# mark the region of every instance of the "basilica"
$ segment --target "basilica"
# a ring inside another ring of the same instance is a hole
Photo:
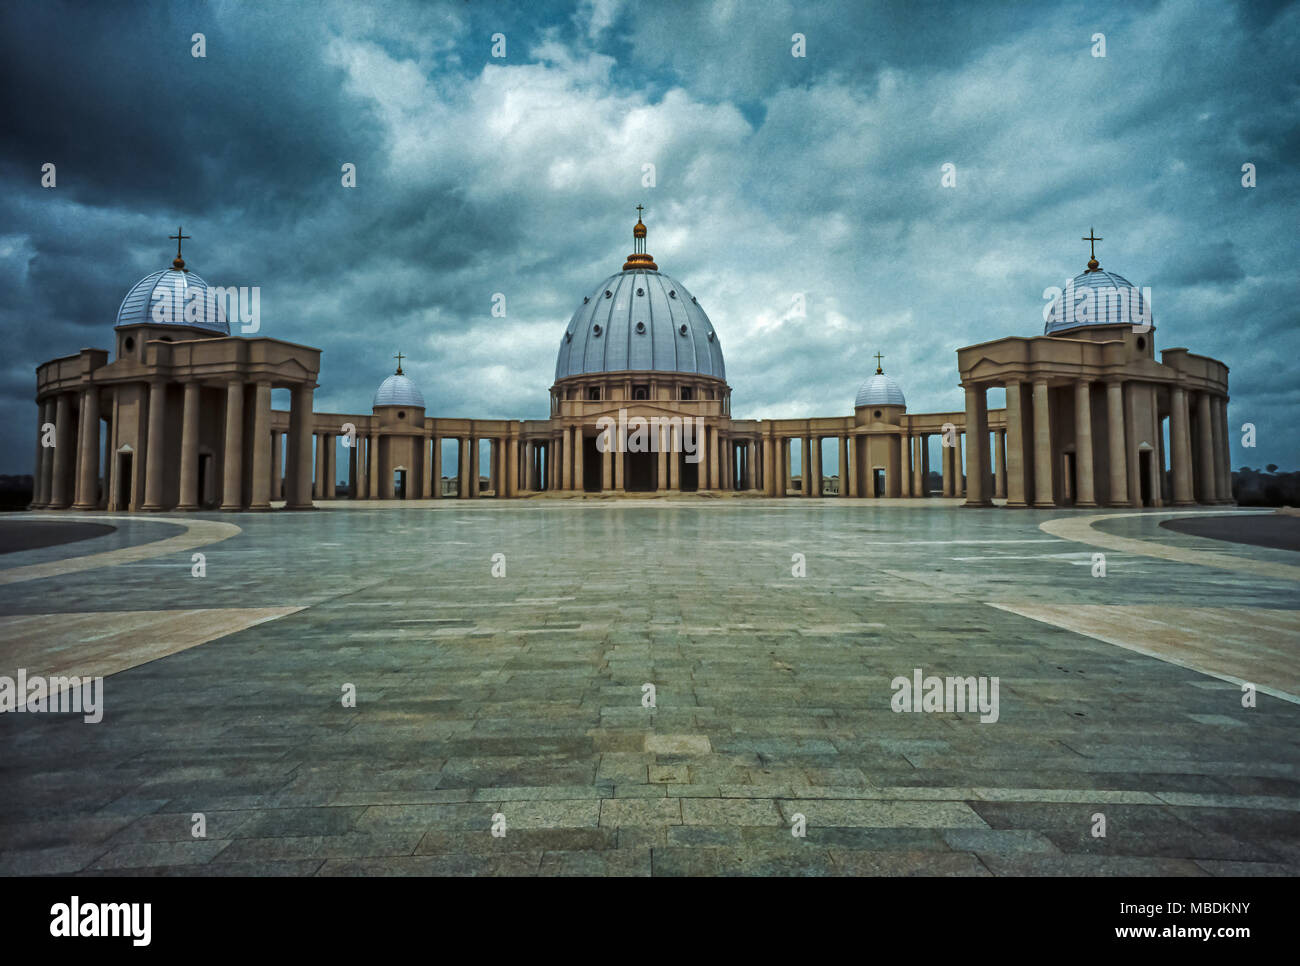
[[[1226,364],[1176,347],[1156,352],[1156,329],[1141,290],[1092,259],[1052,307],[1042,335],[1012,335],[956,350],[964,410],[911,414],[900,385],[877,364],[842,415],[795,419],[734,420],[720,337],[694,294],[661,270],[646,249],[647,228],[638,217],[626,262],[584,296],[560,337],[547,420],[445,418],[427,411],[423,394],[400,366],[377,387],[368,413],[315,412],[312,397],[321,373],[321,350],[270,338],[233,334],[224,313],[186,313],[185,306],[211,300],[207,283],[186,265],[179,245],[171,267],[149,274],[130,288],[117,311],[113,351],[88,348],[37,367],[38,435],[32,508],[123,511],[311,509],[317,501],[505,498],[643,493],[854,499],[956,497],[973,507],[1130,507],[1230,503]],[[606,429],[613,423],[651,427],[651,446],[628,447]],[[822,466],[827,440],[838,449],[834,476]],[[1005,389],[1005,408],[988,408],[988,389]],[[275,389],[288,390],[289,409],[271,408]],[[932,488],[931,449],[939,455]]]

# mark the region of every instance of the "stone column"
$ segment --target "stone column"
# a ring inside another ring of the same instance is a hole
[[[859,458],[859,451],[864,437],[859,435],[851,437],[847,458],[847,484],[849,496],[856,498],[859,494],[858,468]]]
[[[281,445],[281,434],[277,431],[270,431],[267,444],[269,455],[269,467],[268,471],[270,475],[268,482],[269,500],[278,501],[281,497],[282,452]],[[354,448],[351,452],[350,475],[352,498],[357,498],[355,482],[356,474],[356,458]]]
[[[352,445],[345,444],[348,454],[349,486],[349,498],[355,500],[360,498],[357,484],[358,478],[358,453],[355,438],[349,441]],[[275,457],[273,449],[273,462]]]
[[[321,438],[325,446],[325,487],[324,498],[333,500],[336,496],[337,457],[335,434],[323,434]]]
[[[55,443],[52,461],[50,508],[65,509],[71,505],[74,496],[70,486],[72,482],[70,478],[75,456],[73,449],[75,437],[71,409],[72,397],[68,392],[58,393],[56,401],[55,430]],[[143,467],[137,466],[134,472],[139,473]]]
[[[230,380],[226,387],[226,412],[223,457],[223,482],[220,509],[224,511],[234,511],[242,508],[243,402],[243,383],[237,380]]]
[[[613,491],[613,454],[611,448],[599,454],[601,461],[602,483],[602,492],[607,493]]]
[[[680,439],[681,428],[676,426],[669,426],[669,443],[668,463],[669,469],[669,486],[670,492],[680,492],[681,437]]]
[[[1007,464],[1006,453],[1005,430],[1001,429],[994,431],[996,464],[995,490],[994,495],[996,499],[1007,499]]]
[[[314,433],[315,443],[315,478],[314,497],[322,500],[326,497],[325,487],[328,476],[326,437],[324,433]]]
[[[56,424],[56,401],[48,397],[38,407],[37,458],[36,462],[33,499],[33,509],[45,508],[50,505],[53,461],[55,447],[43,445],[45,424]]]
[[[761,440],[756,439],[747,443],[746,462],[748,481],[747,489],[751,491],[760,490],[762,470]]]
[[[1170,442],[1172,450],[1171,456],[1173,479],[1172,493],[1174,505],[1194,505],[1191,465],[1189,417],[1186,393],[1182,387],[1174,387],[1171,394]]]
[[[1127,446],[1125,428],[1123,400],[1123,382],[1116,380],[1107,383],[1107,397],[1109,472],[1109,504],[1113,506],[1127,505],[1129,501],[1128,492]]]
[[[1215,428],[1216,467],[1218,474],[1218,484],[1215,489],[1220,503],[1231,504],[1233,500],[1231,481],[1230,448],[1226,417],[1226,400],[1220,396],[1213,400]]]
[[[78,486],[80,497],[74,508],[92,510],[98,508],[99,441],[99,388],[93,384],[82,392],[81,415],[78,430]]]
[[[966,475],[967,493],[966,506],[985,507],[992,505],[990,481],[989,447],[986,388],[982,385],[965,387],[967,436],[966,457]]]
[[[355,455],[356,475],[353,481],[355,492],[357,499],[367,499],[369,495],[368,477],[369,477],[367,458],[367,437],[357,434],[354,439],[353,443]]]
[[[266,510],[270,508],[270,464],[272,456],[270,437],[272,385],[267,381],[257,381],[254,386],[253,400],[254,412],[251,445],[251,478],[250,509]]]
[[[1054,507],[1053,478],[1053,459],[1051,441],[1048,385],[1045,380],[1040,379],[1033,382],[1034,456],[1034,472],[1035,494],[1034,505],[1038,507]]]
[[[382,499],[386,490],[392,487],[391,466],[387,467],[382,465],[380,436],[376,431],[369,434],[367,445],[368,463],[368,492],[371,499]],[[386,473],[387,483],[381,482]]]
[[[153,381],[150,385],[147,441],[145,457],[145,501],[142,508],[147,511],[162,510],[166,455],[165,448],[166,383]]]
[[[1092,425],[1090,403],[1090,385],[1088,381],[1080,379],[1075,383],[1075,420],[1076,452],[1075,471],[1076,483],[1075,506],[1080,507],[1093,507],[1097,506],[1095,498],[1092,435]]]
[[[911,493],[912,474],[911,469],[911,435],[905,431],[898,436],[898,463],[899,497],[909,497]]]
[[[526,439],[523,444],[524,460],[523,487],[525,491],[531,492],[536,489],[535,476],[535,442]]]
[[[574,468],[574,490],[580,492],[585,491],[585,438],[582,425],[574,427],[574,443],[573,460]]]
[[[433,477],[434,473],[431,441],[429,437],[420,437],[422,473],[421,495],[423,499],[431,499],[434,495],[434,482]]]
[[[292,388],[290,415],[290,458],[287,475],[288,479],[286,498],[286,509],[313,509],[311,494],[311,476],[312,414],[314,394],[314,386],[300,385]]]
[[[668,428],[660,424],[655,430],[655,443],[657,450],[657,470],[656,491],[667,492],[669,488],[669,470],[668,466],[669,456],[668,451],[669,447]]]
[[[1199,438],[1201,487],[1200,492],[1201,502],[1213,504],[1217,502],[1217,478],[1213,434],[1213,420],[1210,395],[1206,392],[1198,392],[1198,434]]]
[[[948,437],[945,433],[941,440],[941,462],[942,484],[942,497],[951,498],[954,494],[953,472],[954,456],[956,445],[947,445]],[[952,438],[955,444],[957,434],[953,433]],[[873,487],[869,485],[869,495]],[[869,484],[874,483],[873,479]]]
[[[565,427],[563,431],[563,453],[561,467],[562,471],[561,488],[566,491],[573,490],[572,461],[572,451],[574,430],[570,427]]]

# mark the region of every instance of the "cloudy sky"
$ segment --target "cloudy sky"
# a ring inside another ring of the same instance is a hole
[[[262,334],[324,349],[317,410],[364,412],[400,348],[434,415],[544,419],[559,339],[576,306],[629,253],[636,204],[645,204],[650,253],[700,300],[720,334],[738,418],[847,414],[878,350],[916,412],[961,408],[956,347],[1043,330],[1043,290],[1084,269],[1088,228],[1097,228],[1101,265],[1151,289],[1158,349],[1182,345],[1230,365],[1230,422],[1258,426],[1258,448],[1244,451],[1233,433],[1233,466],[1300,463],[1297,202],[1300,198],[1300,4],[1203,2],[1039,4],[741,2],[693,3],[251,3],[150,4],[5,3],[0,9],[0,179],[0,321],[6,336],[0,375],[0,473],[30,472],[35,443],[34,366],[89,346],[111,348],[114,314],[129,285],[174,257],[167,236],[184,223],[188,265],[212,284],[261,286]],[[57,188],[41,188],[43,163],[57,164]],[[356,164],[356,188],[341,186],[342,164]],[[192,57],[192,34],[206,35],[206,58]],[[1256,165],[1258,187],[1242,187],[1244,163]],[[806,36],[806,57],[792,57],[792,34]],[[492,316],[493,294],[506,295],[506,318]],[[955,164],[956,187],[942,186],[942,165]],[[493,34],[505,35],[505,57],[493,57]],[[1095,33],[1105,34],[1105,57],[1093,57]]]

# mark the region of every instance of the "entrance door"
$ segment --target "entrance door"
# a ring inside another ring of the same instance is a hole
[[[116,476],[118,483],[116,499],[116,504],[119,510],[128,510],[132,509],[131,505],[133,453],[119,453]]]
[[[403,469],[394,470],[394,498],[403,500],[406,496],[406,491],[407,471]]]
[[[872,473],[873,485],[873,495],[878,498],[885,496],[886,489],[885,482],[885,470],[882,468],[875,468]]]
[[[598,451],[597,444],[597,436],[583,437],[583,489],[587,492],[600,492],[602,488],[603,463],[607,455]]]
[[[1140,502],[1143,507],[1153,506],[1152,489],[1152,451],[1146,450],[1139,453]]]

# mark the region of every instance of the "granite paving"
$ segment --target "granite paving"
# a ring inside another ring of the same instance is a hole
[[[1159,604],[1173,626],[1230,614],[1236,649],[1294,679],[1300,660],[1295,624],[1273,620],[1265,640],[1250,616],[1300,610],[1300,582],[1131,553],[1106,552],[1106,576],[1094,576],[1094,548],[1038,529],[1069,511],[964,510],[952,502],[827,500],[538,500],[339,505],[313,512],[184,515],[239,526],[240,533],[205,547],[205,574],[194,576],[191,550],[0,585],[0,624],[29,665],[57,650],[61,673],[78,673],[77,646],[98,655],[139,626],[117,672],[105,676],[102,721],[64,712],[0,713],[0,875],[1122,875],[1293,875],[1300,871],[1300,702],[1283,688],[1245,705],[1238,683],[1024,614],[1077,606],[1075,619]],[[928,675],[998,679],[997,720],[982,721],[979,709],[895,711],[895,680]],[[163,516],[113,519],[111,534],[2,554],[0,571],[164,540],[180,531]],[[1293,551],[1227,544],[1160,527],[1160,513],[1139,513],[1102,525],[1125,537],[1273,562],[1297,562]],[[178,651],[148,637],[146,611],[201,625],[207,612],[270,614]],[[41,522],[10,513],[0,534]]]

